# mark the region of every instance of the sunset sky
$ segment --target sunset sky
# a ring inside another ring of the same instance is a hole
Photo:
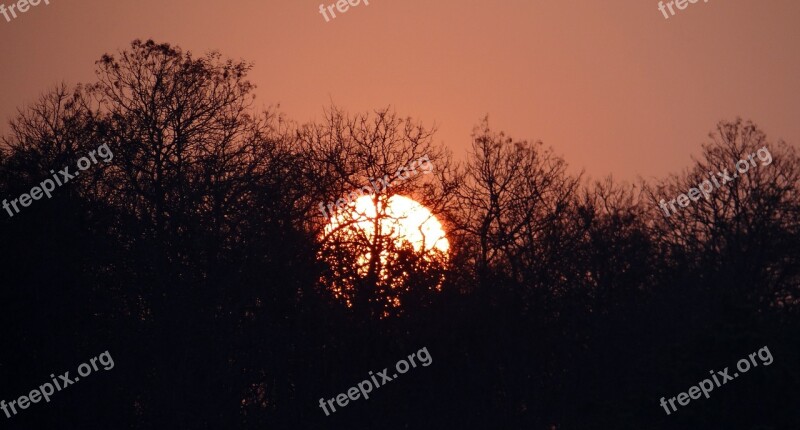
[[[61,80],[71,84],[93,80],[94,63],[104,52],[116,52],[137,38],[171,43],[200,54],[210,50],[255,63],[249,79],[257,85],[258,103],[266,106],[278,103],[289,118],[302,122],[321,118],[323,107],[333,102],[352,112],[392,105],[400,113],[440,127],[437,136],[460,160],[468,149],[471,129],[487,113],[494,127],[518,138],[540,139],[564,156],[574,171],[584,168],[593,179],[610,174],[624,180],[657,177],[688,167],[701,142],[719,119],[752,118],[775,140],[781,138],[797,145],[800,141],[800,3],[795,1],[713,0],[694,4],[666,20],[653,0],[578,1],[372,0],[326,22],[319,11],[320,0],[240,0],[236,1],[184,0],[50,0],[50,5],[40,4],[8,23],[0,16],[1,131],[8,131],[7,122],[16,110]]]

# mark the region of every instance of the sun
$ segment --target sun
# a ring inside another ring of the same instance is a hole
[[[385,203],[380,201],[376,205],[371,196],[366,195],[357,199],[347,210],[341,211],[332,217],[325,229],[325,233],[329,234],[343,226],[351,226],[363,231],[367,239],[371,240],[375,238],[376,224],[375,220],[378,216],[378,211],[381,210],[382,216],[377,228],[379,235],[393,238],[397,245],[407,242],[413,246],[415,251],[436,249],[446,254],[449,248],[449,243],[439,220],[424,206],[412,199],[401,195],[392,195]]]
[[[401,298],[421,290],[440,291],[450,245],[441,223],[430,210],[415,200],[402,195],[382,196],[377,197],[367,195],[359,198],[332,216],[324,229],[320,257],[328,265],[328,270],[321,280],[333,293],[335,297],[344,300],[350,308],[357,300],[383,307],[382,316],[390,314],[390,310],[400,308]]]

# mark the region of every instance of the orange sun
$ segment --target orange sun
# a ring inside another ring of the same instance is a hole
[[[414,290],[440,290],[450,244],[441,223],[427,208],[410,198],[399,195],[377,197],[363,196],[332,216],[324,230],[323,247],[319,255],[328,264],[330,271],[322,280],[331,290],[336,298],[343,299],[349,307],[360,294],[368,302],[380,302],[387,308],[400,308],[400,297],[410,294]],[[358,285],[370,285],[367,292]],[[382,316],[387,316],[390,312],[384,311]],[[372,256],[377,250],[377,257]]]
[[[403,242],[408,242],[414,247],[415,251],[437,249],[445,254],[449,248],[449,243],[439,220],[424,206],[412,199],[399,195],[394,195],[388,198],[384,211],[385,216],[379,224],[379,235],[392,237],[398,246]],[[333,216],[325,229],[325,233],[329,234],[341,226],[348,225],[362,230],[368,239],[372,240],[375,236],[376,227],[374,222],[378,213],[378,209],[370,196],[362,196],[356,200],[354,205],[350,205],[349,210],[342,211]]]

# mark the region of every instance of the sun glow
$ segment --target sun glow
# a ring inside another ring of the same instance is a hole
[[[424,206],[412,199],[399,195],[387,197],[362,196],[345,208],[336,213],[325,227],[321,257],[330,266],[330,272],[322,280],[338,298],[344,300],[350,308],[358,296],[367,297],[366,302],[383,303],[386,309],[382,316],[388,316],[391,308],[399,312],[402,297],[414,291],[440,291],[450,245],[440,221]],[[371,285],[365,290],[358,285]],[[378,252],[378,258],[373,258],[374,251]]]
[[[385,217],[379,220],[379,235],[392,237],[398,246],[405,242],[409,242],[417,252],[423,249],[427,251],[435,249],[445,253],[449,250],[449,243],[439,220],[426,208],[414,200],[400,195],[392,195],[386,203]],[[362,196],[356,200],[349,210],[338,213],[331,219],[325,230],[326,235],[343,226],[350,225],[364,232],[368,240],[373,240],[375,236],[378,208],[370,196]]]

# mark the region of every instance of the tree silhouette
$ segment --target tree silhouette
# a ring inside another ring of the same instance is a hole
[[[799,327],[800,165],[793,145],[771,141],[752,121],[721,121],[688,171],[660,180],[629,185],[608,178],[591,183],[569,173],[566,162],[540,142],[517,141],[481,121],[473,132],[471,153],[461,165],[435,141],[435,129],[387,108],[352,115],[336,105],[326,108],[324,119],[298,125],[273,108],[256,110],[249,63],[224,59],[218,52],[198,56],[172,45],[136,40],[126,50],[100,57],[95,81],[77,86],[57,85],[17,113],[0,145],[0,191],[10,201],[102,145],[108,145],[114,159],[96,164],[43,198],[0,220],[5,350],[0,356],[4,400],[28,392],[51,374],[68,370],[108,349],[117,366],[59,392],[57,397],[6,420],[19,428],[554,428],[797,428]],[[775,363],[757,368],[698,403],[667,416],[657,403],[766,344]],[[319,398],[329,399],[423,347],[429,348],[434,364],[413,370],[327,417],[318,406]],[[391,198],[415,199],[442,223],[450,246],[446,253],[397,238],[403,216],[390,210]],[[769,149],[736,178],[667,217],[660,205],[765,148]],[[429,174],[413,173],[374,194],[355,191],[388,175],[389,180],[423,156],[433,167]],[[343,209],[318,210],[343,199]],[[345,204],[363,194],[360,206]]]

